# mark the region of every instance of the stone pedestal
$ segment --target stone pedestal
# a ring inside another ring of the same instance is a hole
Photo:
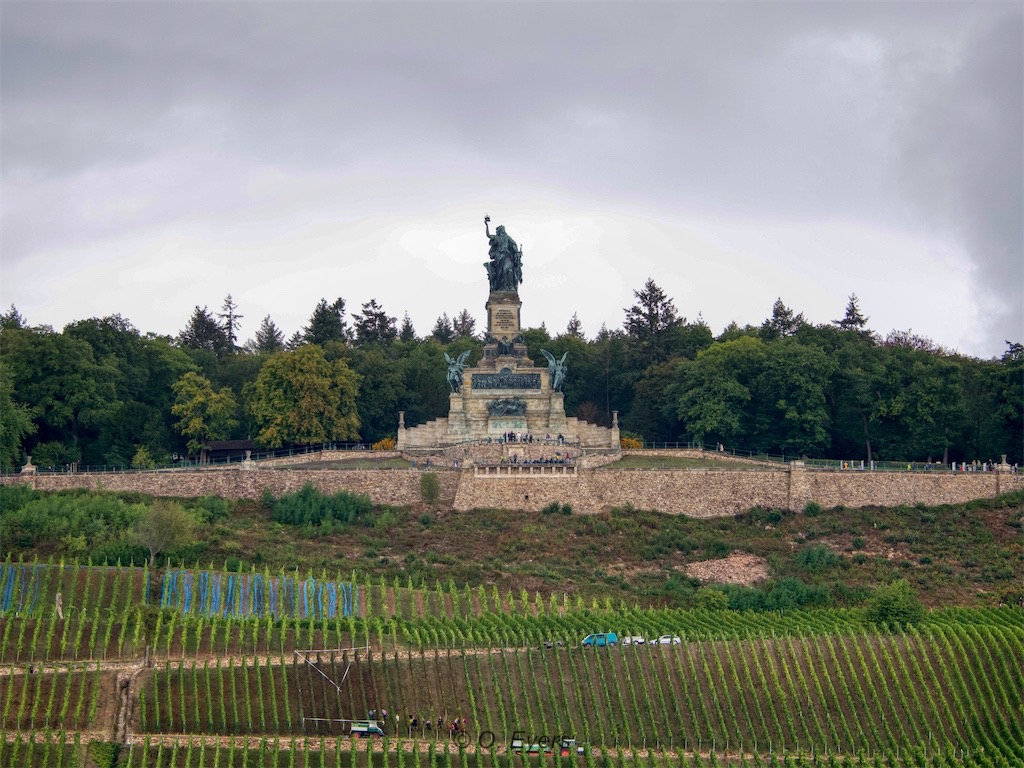
[[[521,334],[520,311],[522,303],[516,292],[492,292],[485,306],[488,314],[487,333],[497,339],[505,338],[513,340]]]
[[[529,367],[533,365],[527,356],[527,348],[523,342],[520,316],[521,302],[516,292],[491,292],[486,304],[487,316],[487,330],[482,359],[477,363],[478,367],[495,370]]]
[[[568,426],[565,413],[564,404],[564,396],[562,392],[552,392],[551,397],[550,410],[548,420],[547,431],[557,434],[565,434],[568,430]]]
[[[463,436],[470,437],[470,431],[467,422],[463,394],[459,392],[451,392],[449,399],[448,434],[457,437]]]

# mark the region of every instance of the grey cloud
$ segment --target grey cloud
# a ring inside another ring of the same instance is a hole
[[[596,196],[624,209],[723,215],[854,218],[888,226],[947,231],[964,244],[978,269],[979,303],[990,295],[1009,305],[1021,280],[1021,16],[1019,6],[969,3],[244,3],[89,3],[5,3],[0,75],[4,111],[3,174],[6,195],[5,248],[14,260],[90,233],[111,233],[120,221],[97,222],[79,203],[46,209],[45,198],[89,194],[91,174],[114,211],[139,195],[139,172],[153,179],[132,226],[161,228],[206,213],[230,217],[264,175],[331,177],[331,189],[360,209],[359,187],[374,168],[391,184],[367,184],[380,206],[434,204],[427,179],[461,179],[463,194],[485,196],[506,181],[524,182],[564,198]],[[999,322],[1020,325],[1019,314],[1001,315]]]

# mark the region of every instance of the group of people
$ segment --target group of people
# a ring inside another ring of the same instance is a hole
[[[508,431],[498,438],[498,443],[512,443],[531,444],[540,442],[540,438],[530,433],[517,433],[513,431]],[[563,434],[559,433],[554,439],[549,433],[544,438],[544,444],[556,444],[561,445],[565,443],[565,438]]]
[[[468,733],[468,720],[464,717],[456,717],[447,723],[443,717],[439,716],[435,719],[426,718],[421,722],[418,715],[409,713],[405,723],[409,735],[422,734],[436,731],[437,735],[441,735],[447,726],[451,738],[463,733]],[[396,735],[401,735],[403,730],[403,723],[401,715],[395,717],[395,729]],[[387,721],[387,709],[380,709],[380,720],[385,730]],[[369,713],[369,719],[376,721],[377,710],[371,709]]]
[[[562,453],[557,451],[554,456],[544,457],[538,457],[530,459],[522,459],[517,455],[513,455],[507,458],[503,456],[498,460],[500,464],[544,465],[561,464],[566,464],[571,462],[572,458],[572,454],[568,452]]]

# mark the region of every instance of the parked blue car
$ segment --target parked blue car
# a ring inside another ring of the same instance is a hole
[[[619,641],[617,634],[612,631],[607,633],[597,633],[588,635],[582,642],[583,647],[594,647],[617,646]]]

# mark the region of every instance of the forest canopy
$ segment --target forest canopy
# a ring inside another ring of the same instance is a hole
[[[429,335],[417,335],[407,314],[400,324],[375,298],[347,315],[345,299],[322,300],[312,310],[308,325],[288,339],[268,315],[250,340],[238,344],[240,308],[229,295],[220,314],[197,306],[176,338],[141,332],[119,315],[75,321],[59,332],[45,325],[31,326],[13,305],[0,319],[0,467],[10,472],[31,456],[36,466],[91,465],[153,466],[195,453],[204,439],[249,440],[266,448],[339,440],[373,443],[395,434],[400,409],[408,427],[448,414],[445,356],[469,351],[470,366],[482,356],[483,340],[468,310],[441,314]],[[565,330],[552,336],[544,325],[523,331],[531,360],[542,360],[541,347],[559,358],[568,352],[564,395],[567,414],[608,427],[616,410],[624,433],[647,442],[697,443],[759,453],[851,460],[935,461],[1024,461],[1024,345],[1012,341],[999,359],[983,360],[949,351],[910,331],[873,332],[853,295],[840,319],[816,325],[778,299],[761,326],[729,326],[716,336],[701,318],[689,321],[655,282],[649,279],[624,311],[623,326],[586,338],[575,315]]]

